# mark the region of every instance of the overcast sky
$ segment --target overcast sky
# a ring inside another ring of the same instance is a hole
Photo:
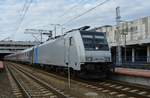
[[[25,40],[23,41],[35,40],[32,36],[28,34],[24,34],[24,30],[27,29],[46,29],[53,30],[54,28],[51,24],[63,24],[74,17],[79,15],[85,11],[91,8],[104,1],[106,0],[33,0],[26,14],[22,23],[20,24],[21,17],[23,16],[24,10],[23,8],[25,4],[28,7],[30,0],[0,0],[0,40],[2,40],[8,37],[13,40]],[[98,27],[104,25],[111,25],[115,24],[115,7],[120,6],[122,20],[132,20],[140,18],[147,16],[150,16],[150,0],[110,0],[110,1],[101,6],[98,7],[94,10],[78,18],[77,19],[66,24],[63,26],[67,29],[66,30],[79,27],[86,25],[88,25],[92,27]],[[60,31],[60,27],[58,27],[57,34],[61,34]],[[17,30],[18,26],[20,28]]]

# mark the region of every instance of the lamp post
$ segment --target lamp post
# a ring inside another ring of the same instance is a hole
[[[116,32],[117,30],[116,39],[117,43],[116,54],[117,59],[116,60],[117,63],[115,63],[119,66],[120,66],[122,62],[121,53],[120,39],[120,30],[119,32],[120,24],[120,18],[121,20],[120,11],[120,7],[118,7],[120,6],[116,7]]]

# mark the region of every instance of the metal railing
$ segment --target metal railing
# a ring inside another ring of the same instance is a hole
[[[115,60],[117,59],[115,58],[114,57],[113,62],[116,67],[123,67],[132,68],[145,69],[149,69],[150,71],[150,57],[146,56],[135,56],[134,58],[131,56],[126,56],[126,60],[123,56],[122,59],[122,61],[120,65],[117,65]]]

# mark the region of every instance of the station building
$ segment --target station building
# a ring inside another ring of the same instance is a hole
[[[117,46],[119,45],[121,48],[121,64],[134,65],[146,64],[150,63],[150,16],[146,17],[138,19],[132,21],[128,21],[120,23],[118,27],[116,29],[116,26],[107,25],[96,28],[94,29],[97,31],[102,32],[106,32],[107,38],[108,38],[108,42],[111,48],[112,52],[112,59],[114,63],[116,63],[117,53]]]

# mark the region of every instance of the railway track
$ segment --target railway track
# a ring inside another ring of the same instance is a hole
[[[124,84],[120,82],[117,82],[109,80],[103,80],[105,81],[97,82],[87,82],[85,81],[83,82],[89,84],[86,86],[93,88],[94,88],[100,91],[107,93],[111,95],[115,95],[119,97],[124,96],[124,97],[133,98],[150,98],[150,91],[149,89],[133,86],[129,86],[131,85]],[[84,85],[86,84],[81,84]]]
[[[19,70],[12,66],[7,66],[7,69],[12,76],[15,81],[20,89],[21,93],[19,91],[19,94],[15,97],[24,98],[22,97],[27,98],[66,98],[66,96],[55,91],[47,85],[42,81],[41,81],[34,77],[28,75]],[[16,91],[15,94],[16,96]],[[18,96],[19,95],[21,96]]]
[[[52,74],[41,70],[29,67],[24,67],[18,65],[20,64],[15,64],[13,63],[14,66],[18,67],[18,69],[21,69],[27,71],[29,73],[33,73],[34,70],[34,72],[38,77],[42,77],[42,80],[47,81],[51,81],[52,84],[54,84],[56,88],[62,88],[58,90],[60,91],[64,90],[64,93],[68,93],[75,96],[74,94],[70,93],[74,91],[75,94],[76,90],[74,90],[78,87],[81,87],[81,90],[83,90],[82,87],[84,87],[93,91],[97,93],[96,94],[103,96],[104,97],[97,97],[99,96],[93,97],[86,97],[87,98],[114,98],[118,97],[125,98],[150,98],[150,90],[148,89],[137,86],[130,85],[119,82],[106,80],[97,82],[92,82],[81,80],[71,80],[71,85],[73,89],[69,89],[69,91],[66,91],[67,85],[64,83],[68,81],[67,80],[65,77],[61,77],[57,75]],[[57,83],[54,83],[57,81],[52,81],[51,79],[55,79],[54,80],[57,78],[57,79],[61,79],[59,85],[56,86]],[[80,96],[76,96],[78,98],[86,98],[82,96]],[[50,79],[49,79],[50,76],[52,78]],[[86,94],[88,95],[88,93],[83,93]],[[80,90],[79,88],[78,91]],[[80,94],[79,92],[78,94]],[[106,96],[107,95],[109,96]]]
[[[97,84],[99,85],[107,88],[116,90],[116,92],[120,92],[124,93],[127,92],[127,94],[131,95],[130,96],[134,95],[134,97],[143,98],[150,98],[150,88],[145,87],[132,84],[127,84],[126,82],[122,82],[110,80],[104,80],[104,82],[101,82]]]
[[[6,69],[8,77],[9,80],[12,88],[12,91],[15,97],[18,98],[23,98],[23,95],[21,89],[20,90],[16,82],[15,81],[15,80],[8,69],[7,65],[6,68]]]

